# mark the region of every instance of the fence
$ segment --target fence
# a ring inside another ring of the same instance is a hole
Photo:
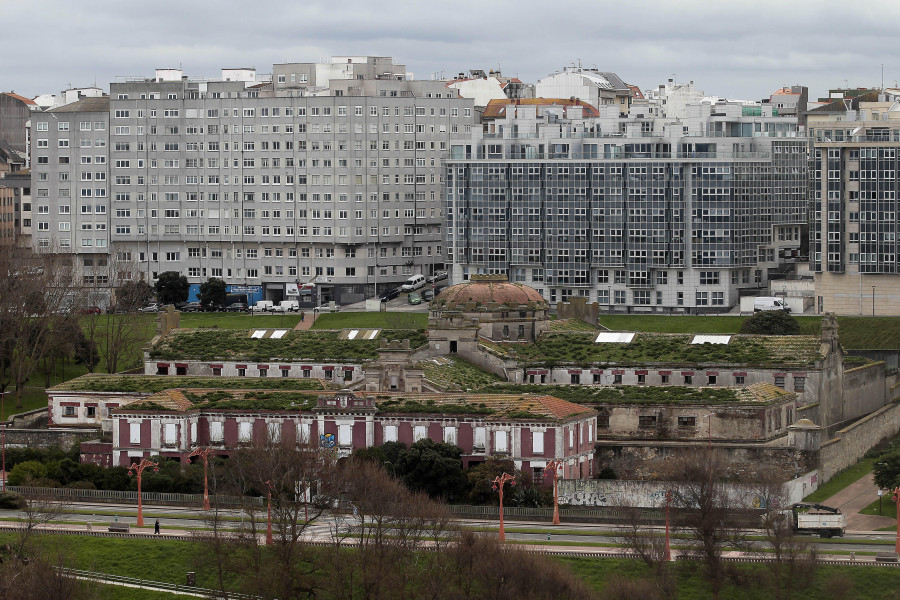
[[[79,502],[89,501],[107,503],[132,503],[137,504],[137,491],[98,490],[67,488],[48,488],[17,486],[7,486],[7,490],[29,497],[49,498],[66,501]],[[198,494],[142,492],[142,502],[149,504],[174,505],[194,505],[198,506],[202,505],[203,496]],[[256,506],[264,506],[264,501],[262,497],[247,497],[216,495],[210,495],[211,503],[221,507],[231,507],[252,504]]]
[[[232,592],[225,594],[218,590],[169,583],[121,576],[96,572],[65,568],[57,568],[58,572],[67,577],[109,584],[118,585],[183,594],[202,597],[215,598],[226,598],[236,600],[257,600],[263,597]]]
[[[621,522],[629,518],[628,512],[613,508],[597,507],[599,508],[559,508],[560,519],[576,522]],[[551,521],[553,514],[553,508],[510,507],[506,506],[504,510],[504,518],[509,519]],[[455,516],[463,518],[499,518],[499,506],[449,505],[450,512]],[[664,512],[656,509],[642,509],[642,518],[652,522],[665,523]]]

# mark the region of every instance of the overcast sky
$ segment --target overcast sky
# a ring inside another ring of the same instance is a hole
[[[435,73],[450,76],[470,68],[497,69],[530,83],[579,60],[585,66],[613,72],[645,91],[673,76],[680,82],[692,80],[705,94],[757,100],[786,84],[809,85],[811,98],[824,95],[829,87],[880,86],[883,66],[885,86],[893,86],[900,77],[900,38],[896,33],[900,3],[876,0],[861,3],[828,0],[787,2],[688,0],[511,2],[400,0],[279,1],[253,0],[123,2],[119,0],[43,0],[39,2],[0,0],[5,59],[0,67],[0,91],[14,91],[27,97],[95,84],[105,89],[118,76],[151,76],[157,67],[182,67],[188,76],[218,78],[222,67],[255,66],[260,73],[270,73],[272,64],[288,61],[308,62],[339,55],[389,55],[423,80]]]

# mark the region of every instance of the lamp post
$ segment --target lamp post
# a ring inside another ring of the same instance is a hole
[[[500,505],[499,516],[500,520],[499,535],[499,541],[505,541],[504,520],[503,505],[504,487],[507,482],[509,482],[511,486],[515,486],[515,476],[509,474],[504,472],[499,476],[495,477],[493,481],[493,489],[498,491],[499,495]]]
[[[147,459],[142,458],[140,462],[129,467],[128,472],[129,476],[137,475],[138,508],[137,521],[136,526],[141,527],[144,525],[142,509],[142,494],[141,490],[142,482],[142,476],[145,469],[149,467],[155,472],[159,472],[158,463]]]
[[[706,415],[708,423],[708,450],[712,451],[711,450],[711,420],[714,415],[714,413],[710,413]]]
[[[552,525],[559,525],[560,523],[558,501],[558,469],[563,466],[563,462],[557,459],[549,461],[545,469],[552,469],[553,477],[553,489],[554,507]]]
[[[672,494],[671,490],[667,490],[665,494],[665,516],[666,520],[665,539],[665,561],[671,561],[670,540],[670,530],[669,511],[672,498]]]
[[[872,315],[874,318],[875,314],[875,298],[876,286],[872,286]]]
[[[196,456],[201,458],[204,470],[204,483],[203,506],[203,510],[208,511],[210,507],[208,491],[208,457],[213,449],[209,447],[205,448],[201,448],[197,447],[189,454],[189,458]]]
[[[897,536],[895,546],[895,552],[900,553],[900,485],[892,490],[893,494],[892,499],[896,504],[897,520]]]
[[[271,501],[273,485],[269,479],[265,483],[268,489],[267,496],[267,522],[266,545],[272,545],[273,541],[272,532],[271,509]]]
[[[6,482],[7,476],[5,458],[5,434],[7,426],[7,421],[4,408],[4,403],[5,397],[10,391],[0,392],[0,417],[3,421],[2,426],[2,431],[0,431],[0,454],[2,454],[2,491],[6,492]]]

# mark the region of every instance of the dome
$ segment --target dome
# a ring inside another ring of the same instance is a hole
[[[537,290],[526,285],[509,282],[505,275],[472,275],[470,281],[450,286],[445,289],[435,298],[434,303],[437,307],[451,310],[463,308],[467,303],[474,303],[482,308],[491,303],[513,307],[528,305],[538,309],[546,309],[550,306]]]

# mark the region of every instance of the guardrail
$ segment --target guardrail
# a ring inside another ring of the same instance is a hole
[[[117,503],[137,503],[137,491],[97,490],[66,488],[49,488],[18,486],[7,486],[6,489],[27,497],[49,498],[67,501],[87,501]],[[142,503],[151,504],[193,505],[202,506],[203,495],[193,494],[142,492]],[[264,506],[263,497],[246,497],[219,495],[213,495],[211,501],[221,507],[233,507],[251,504],[258,506]]]
[[[212,598],[226,598],[236,600],[262,600],[261,596],[232,592],[223,592],[218,590],[187,585],[183,585],[144,579],[133,578],[84,570],[56,567],[57,571],[64,576],[108,584],[117,584],[174,593],[180,593]]]
[[[612,508],[604,508],[559,508],[559,514],[561,519],[573,521],[598,522],[617,522],[624,521],[630,517],[626,511]],[[465,518],[499,518],[499,506],[459,505],[448,505],[450,512],[455,516]],[[553,515],[553,508],[512,507],[506,506],[504,510],[504,518],[511,520],[520,519],[551,520]],[[642,519],[661,523],[665,522],[664,512],[653,509],[645,510],[642,515]]]

